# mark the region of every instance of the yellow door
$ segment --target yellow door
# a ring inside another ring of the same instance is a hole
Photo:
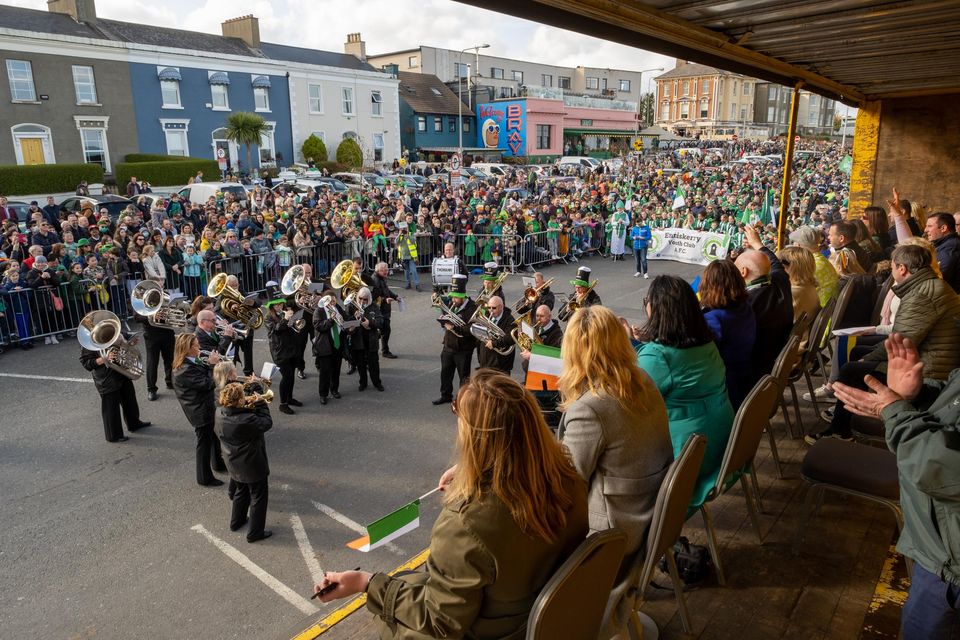
[[[45,164],[45,159],[42,139],[36,138],[20,138],[21,151],[23,159],[23,164],[28,165]]]

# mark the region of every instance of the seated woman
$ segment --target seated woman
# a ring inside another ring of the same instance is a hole
[[[676,456],[690,435],[697,432],[708,438],[705,456],[692,497],[691,509],[698,507],[716,481],[733,422],[734,415],[725,386],[726,369],[692,288],[686,281],[677,277],[664,275],[653,279],[645,303],[648,321],[637,337],[642,344],[637,348],[639,366],[650,375],[664,399],[668,411],[670,435]]]
[[[433,528],[426,571],[399,576],[358,571],[328,572],[314,591],[336,585],[330,592],[319,597],[324,603],[366,591],[368,609],[377,616],[380,638],[496,638],[521,637],[534,601],[554,570],[583,540],[587,532],[586,487],[563,448],[548,429],[533,397],[517,382],[501,373],[481,368],[461,388],[453,407],[458,417],[457,464],[454,472],[445,473],[442,482],[453,480],[446,490],[445,504]]]
[[[815,264],[813,255],[806,249],[798,246],[786,246],[778,253],[778,257],[783,265],[790,279],[795,323],[802,313],[806,313],[808,322],[812,322],[820,309],[820,305],[815,274]]]
[[[617,528],[627,534],[627,548],[609,601],[600,637],[605,639],[623,632],[635,603],[638,574],[645,557],[648,531],[660,485],[673,458],[666,407],[653,381],[637,366],[636,355],[618,317],[606,307],[593,306],[580,309],[572,317],[565,332],[562,346],[563,370],[559,386],[564,413],[558,431],[560,439],[569,450],[579,473],[588,483],[588,505],[590,530],[595,531]]]
[[[756,317],[748,298],[745,282],[734,263],[729,260],[715,260],[705,268],[699,292],[703,315],[713,335],[726,370],[726,385],[732,408],[736,411],[750,390],[750,378],[742,373],[753,370],[751,359],[757,331]]]

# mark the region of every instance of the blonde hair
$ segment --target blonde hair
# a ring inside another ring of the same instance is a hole
[[[831,264],[833,265],[839,276],[846,276],[862,274],[866,272],[859,263],[855,253],[852,249],[843,248],[836,251],[830,258]]]
[[[245,395],[242,385],[234,382],[228,384],[221,389],[219,396],[219,402],[222,407],[239,407],[243,405]]]
[[[930,263],[929,265],[937,276],[937,277],[942,279],[942,274],[939,263],[935,258],[936,254],[936,250],[932,242],[924,237],[918,236],[911,236],[899,242],[898,245],[903,246],[911,245],[920,246],[926,249],[930,255]]]
[[[195,335],[191,333],[182,333],[176,337],[172,367],[177,368],[182,366],[188,356],[193,344],[197,339]]]
[[[222,360],[214,366],[213,375],[216,386],[220,389],[224,389],[228,383],[236,381],[237,376],[235,364],[228,360]]]
[[[808,250],[799,246],[792,245],[784,247],[778,254],[778,257],[782,262],[792,284],[798,286],[817,285],[815,274],[815,264],[813,254]]]
[[[601,391],[618,400],[623,408],[641,411],[646,409],[639,401],[636,389],[649,385],[649,379],[639,368],[636,354],[618,317],[610,310],[600,305],[580,308],[571,318],[564,333],[561,350],[563,371],[558,384],[562,401],[561,408],[565,409],[588,390],[598,396]]]
[[[922,203],[911,202],[911,214],[916,220],[920,229],[924,228],[926,223],[928,206]]]
[[[445,499],[447,504],[477,500],[490,491],[506,505],[519,528],[528,534],[552,543],[566,524],[566,513],[575,502],[571,487],[583,490],[584,482],[573,465],[566,450],[556,439],[546,425],[537,402],[520,384],[501,372],[490,369],[479,369],[460,390],[453,408],[458,416],[458,450],[457,473]]]

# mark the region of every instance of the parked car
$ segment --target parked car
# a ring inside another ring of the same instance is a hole
[[[211,196],[215,197],[219,193],[231,193],[244,204],[248,199],[248,191],[244,185],[236,182],[201,182],[188,185],[178,191],[180,197],[196,204],[204,204]]]
[[[111,221],[115,222],[128,205],[134,204],[134,201],[128,198],[116,195],[102,195],[100,196],[71,196],[62,201],[59,206],[61,210],[65,210],[72,213],[78,213],[82,211],[86,208],[91,208],[98,216],[101,209],[106,209]]]
[[[563,156],[557,160],[557,166],[562,169],[573,167],[581,167],[591,171],[599,167],[601,163],[598,159],[587,156]]]
[[[26,231],[30,215],[29,210],[30,204],[24,201],[8,200],[7,204],[8,208],[14,212],[17,218],[21,231]]]
[[[485,177],[504,177],[509,176],[513,169],[510,165],[497,163],[478,163],[474,162],[470,168],[483,173]]]

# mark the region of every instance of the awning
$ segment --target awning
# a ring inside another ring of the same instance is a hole
[[[159,80],[164,81],[181,81],[181,74],[177,68],[167,67],[162,69],[158,72],[158,76]]]
[[[264,75],[260,75],[253,78],[252,83],[253,88],[271,88],[271,82],[269,77]]]
[[[580,135],[610,137],[621,137],[630,138],[635,137],[639,134],[634,130],[612,129],[567,128],[564,128],[564,135]]]
[[[230,81],[228,75],[224,72],[215,72],[210,74],[208,80],[209,84],[214,85],[229,85]]]
[[[420,147],[419,150],[424,152],[447,153],[456,153],[460,151],[460,147]],[[506,149],[498,148],[476,147],[478,148],[463,147],[463,152],[475,153],[484,152],[496,153],[499,152],[501,153],[506,151]]]

